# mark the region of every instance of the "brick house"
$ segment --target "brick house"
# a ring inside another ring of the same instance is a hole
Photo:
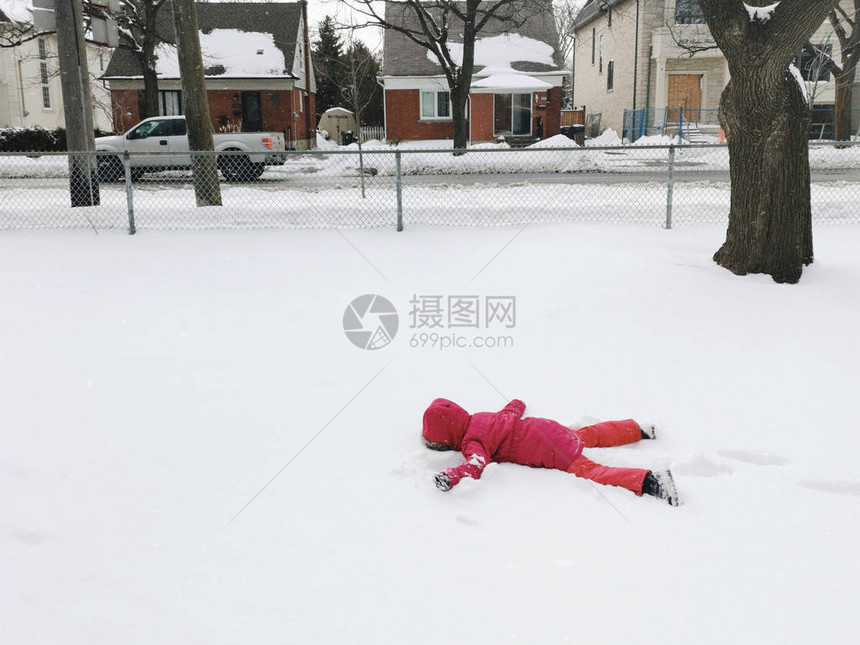
[[[697,0],[589,0],[580,11],[575,23],[574,72],[574,102],[585,105],[589,113],[601,113],[602,129],[611,128],[622,133],[624,109],[649,108],[648,127],[677,123],[682,108],[715,130],[720,97],[730,77],[726,59],[714,43]],[[831,78],[806,52],[798,52],[798,66],[810,92],[817,112],[832,108],[835,98],[835,88]],[[840,60],[839,42],[828,22],[812,37],[812,42]],[[689,50],[679,46],[678,41],[712,48],[698,51],[691,57]],[[853,12],[853,0],[843,0],[842,5],[850,16]]]
[[[210,113],[215,132],[236,131],[284,131],[288,147],[307,149],[315,146],[315,82],[310,57],[306,2],[282,3],[213,3],[197,2],[197,12]],[[141,67],[128,42],[121,42],[103,75],[110,89],[115,132],[124,132],[139,121],[138,96],[143,87]],[[183,104],[176,49],[171,43],[176,42],[170,6],[158,13],[160,32],[166,43],[159,46],[157,65],[160,115],[182,114]]]
[[[534,12],[518,27],[491,20],[479,34],[475,48],[475,68],[468,105],[470,138],[472,142],[492,141],[503,135],[508,141],[529,141],[558,134],[560,129],[562,81],[567,74],[562,67],[555,22],[550,12]],[[402,33],[390,29],[385,32],[383,44],[383,64],[379,79],[384,88],[385,123],[386,141],[398,141],[454,138],[447,81],[437,59]],[[389,1],[386,5],[386,19],[407,25],[408,15],[400,11]],[[457,29],[452,27],[451,48],[456,51]]]

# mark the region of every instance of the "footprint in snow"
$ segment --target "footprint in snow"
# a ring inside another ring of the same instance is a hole
[[[800,485],[813,490],[857,496],[860,496],[860,482],[843,482],[821,481],[807,481],[799,483]]]
[[[732,468],[722,463],[717,462],[706,457],[701,453],[696,453],[691,456],[684,458],[673,463],[671,467],[673,474],[680,475],[704,477],[713,477],[725,474],[729,474],[733,472]]]
[[[762,466],[775,465],[779,466],[784,465],[788,462],[784,457],[764,451],[746,451],[722,450],[717,452],[723,456],[732,459],[743,462]]]

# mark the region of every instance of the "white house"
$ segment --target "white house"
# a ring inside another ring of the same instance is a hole
[[[0,128],[26,128],[39,127],[50,129],[65,126],[61,87],[58,69],[56,34],[47,34],[10,47],[0,47]],[[99,78],[107,67],[111,53],[111,49],[88,42],[86,48],[93,103],[93,121],[95,128],[109,132],[112,128],[110,96],[104,84]],[[0,40],[17,40],[14,33],[23,33],[23,39],[30,38],[36,34],[29,28],[32,23],[32,0],[0,0]]]

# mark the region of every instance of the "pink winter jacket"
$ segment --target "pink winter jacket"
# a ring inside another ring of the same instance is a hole
[[[583,447],[581,440],[568,428],[553,420],[533,417],[522,418],[526,405],[520,400],[513,400],[497,413],[483,412],[470,415],[460,406],[449,400],[442,398],[434,400],[424,413],[423,422],[423,435],[428,441],[444,444],[462,451],[466,462],[445,472],[453,487],[464,477],[479,478],[488,462],[508,462],[531,466],[565,470],[581,454]]]

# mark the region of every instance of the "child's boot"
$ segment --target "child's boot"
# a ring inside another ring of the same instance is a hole
[[[652,439],[652,440],[656,438],[656,424],[652,423],[641,422],[637,422],[640,428],[641,435],[641,439]]]
[[[648,472],[643,482],[642,495],[650,495],[665,500],[669,504],[673,506],[678,506],[679,502],[677,490],[670,470],[665,470],[656,472],[652,471]]]

